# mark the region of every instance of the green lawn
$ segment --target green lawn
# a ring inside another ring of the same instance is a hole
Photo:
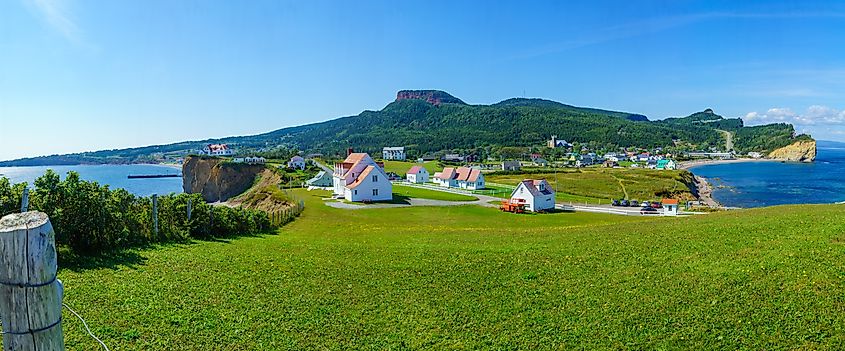
[[[545,179],[553,186],[557,183],[558,192],[570,195],[571,199],[558,199],[564,201],[582,201],[586,200],[592,202],[599,200],[606,202],[610,199],[618,199],[625,198],[641,200],[658,200],[664,197],[677,197],[681,199],[693,199],[686,183],[693,182],[690,173],[686,171],[663,171],[640,169],[583,168],[579,169],[564,169],[557,173],[519,174],[496,174],[484,176],[488,182],[503,184],[515,184],[524,179]]]
[[[556,194],[556,203],[575,203],[602,204],[606,204],[610,202],[610,199],[601,199],[593,197],[565,193],[558,191]],[[474,193],[488,195],[503,198],[509,198],[516,186],[492,184],[488,183],[487,182],[485,190],[474,191]],[[513,179],[502,179],[506,181],[510,181]],[[554,181],[549,183],[553,185]]]
[[[384,168],[386,172],[393,172],[400,175],[400,176],[404,177],[409,169],[415,165],[420,165],[425,167],[428,172],[432,175],[436,172],[440,172],[443,168],[438,161],[429,161],[422,163],[399,161],[385,160],[384,163],[385,167]]]
[[[76,263],[62,256],[59,278],[65,283],[66,301],[79,312],[113,350],[448,349],[844,349],[845,336],[845,206],[794,206],[724,212],[687,218],[645,218],[579,213],[515,215],[475,206],[342,210],[326,207],[318,194],[297,190],[293,192],[307,202],[303,215],[275,235],[157,247],[124,253],[114,258]],[[94,350],[98,347],[84,332],[81,324],[66,312],[63,324],[68,349]]]
[[[439,191],[406,186],[394,185],[393,190],[394,195],[399,195],[403,197],[450,201],[474,201],[478,199],[472,196]]]

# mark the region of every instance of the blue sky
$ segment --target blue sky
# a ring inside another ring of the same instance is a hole
[[[492,103],[515,96],[541,97],[571,104],[642,113],[653,119],[685,115],[710,107],[726,117],[743,117],[750,124],[786,121],[819,139],[845,140],[845,39],[845,4],[802,1],[778,2],[729,1],[587,2],[578,5],[568,1],[383,1],[133,1],[1,0],[0,13],[0,159],[134,146],[255,133],[379,109],[391,101],[399,89],[442,89],[470,103]]]

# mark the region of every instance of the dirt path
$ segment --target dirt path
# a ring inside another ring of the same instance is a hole
[[[730,152],[733,148],[733,135],[731,132],[723,130],[719,130],[717,129],[718,132],[722,133],[725,139],[726,147],[726,152]]]
[[[612,174],[608,174],[612,177],[617,180],[623,192],[625,200],[629,198],[629,196],[625,187],[621,179]]]

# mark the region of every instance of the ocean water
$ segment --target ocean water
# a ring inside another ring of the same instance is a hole
[[[136,195],[145,196],[156,194],[182,193],[182,177],[143,179],[128,179],[127,175],[174,174],[181,174],[181,169],[173,167],[157,165],[81,165],[79,166],[48,166],[26,167],[0,167],[0,177],[9,178],[12,183],[26,182],[32,186],[34,180],[44,174],[48,168],[58,173],[64,179],[67,172],[72,171],[79,173],[81,179],[96,182],[102,185],[108,185],[112,188],[122,188]]]
[[[694,174],[705,177],[714,187],[713,198],[725,206],[746,208],[790,204],[832,203],[845,201],[845,144],[829,142],[819,142],[816,162],[810,163],[754,162],[697,166],[690,169]]]

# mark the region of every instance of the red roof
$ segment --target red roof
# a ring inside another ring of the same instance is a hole
[[[374,168],[373,166],[367,166],[361,173],[353,182],[346,186],[347,188],[352,189],[356,187],[362,183],[368,176]]]
[[[416,166],[411,167],[407,173],[408,174],[415,174],[419,173],[421,169],[424,169],[420,166]]]
[[[661,202],[662,204],[667,205],[678,205],[679,203],[680,202],[676,199],[663,199]]]

